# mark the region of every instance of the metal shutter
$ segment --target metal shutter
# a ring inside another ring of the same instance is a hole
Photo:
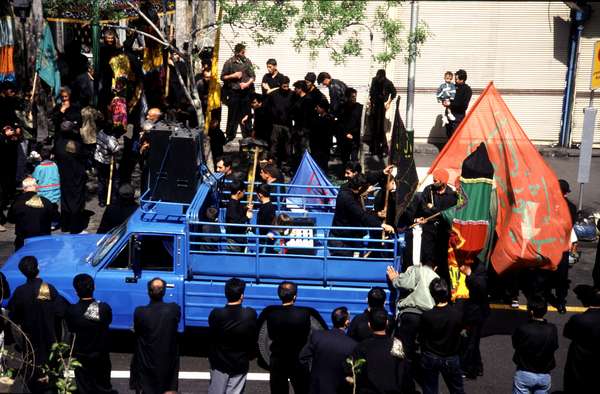
[[[593,10],[591,17],[585,24],[582,37],[580,43],[576,82],[576,96],[574,104],[572,128],[572,141],[578,143],[581,141],[581,135],[583,124],[583,109],[589,105],[590,91],[590,81],[594,43],[600,39],[600,4],[591,3]],[[595,128],[594,141],[595,145],[600,145],[600,116],[597,116]],[[594,98],[594,108],[600,108],[600,91],[596,91]]]

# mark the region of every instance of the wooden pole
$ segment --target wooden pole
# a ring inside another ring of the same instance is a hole
[[[171,59],[171,54],[168,50],[167,55],[167,62],[166,73],[165,94],[165,99],[167,99],[169,95],[170,75],[170,71],[169,62]],[[175,25],[171,24],[169,30],[169,42],[171,42],[173,37],[174,31],[174,26]],[[177,67],[174,61],[173,63],[173,67]]]
[[[252,168],[250,172],[249,171],[248,182],[248,194],[247,198],[248,200],[248,204],[251,208],[252,204],[253,198],[254,184],[256,173],[257,161],[258,163],[259,148],[255,146],[254,150],[254,154]]]
[[[36,71],[34,75],[32,91],[31,94],[30,103],[32,106],[35,100],[35,96],[37,87],[38,72]]]
[[[440,215],[442,212],[440,211],[424,219],[426,224],[429,220],[430,220]],[[418,224],[419,223],[415,223],[410,226],[409,227],[409,228],[413,228],[417,226]]]
[[[109,206],[111,202],[112,187],[113,179],[114,159],[114,154],[111,158],[110,168],[109,175],[108,192],[107,194],[106,205]]]

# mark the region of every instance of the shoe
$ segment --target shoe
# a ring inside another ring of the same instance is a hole
[[[0,225],[0,232],[5,232],[7,231],[6,227],[5,227],[2,225]]]
[[[559,314],[566,314],[567,310],[566,309],[566,305],[564,304],[560,304],[556,306],[556,308]]]
[[[516,309],[520,307],[520,303],[519,303],[518,299],[513,299],[511,302],[511,307]]]

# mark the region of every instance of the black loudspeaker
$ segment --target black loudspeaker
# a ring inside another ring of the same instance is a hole
[[[200,131],[185,129],[175,124],[167,124],[160,122],[149,132],[150,148],[148,161],[149,171],[149,199],[155,201],[162,201],[184,203],[190,203],[195,195],[199,176],[199,169],[201,146]]]

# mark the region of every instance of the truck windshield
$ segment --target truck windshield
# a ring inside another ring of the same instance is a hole
[[[92,266],[96,266],[107,254],[123,235],[126,229],[126,222],[117,227],[112,230],[102,237],[98,243],[96,251],[94,252],[88,260],[91,262]]]

